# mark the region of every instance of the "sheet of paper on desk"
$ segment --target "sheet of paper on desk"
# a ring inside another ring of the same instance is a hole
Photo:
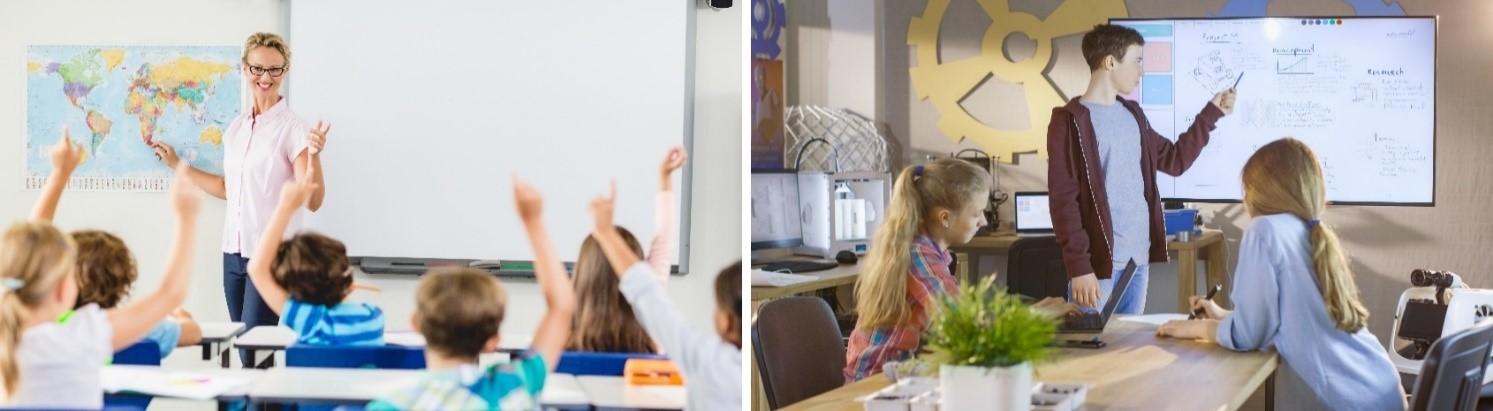
[[[758,269],[752,270],[752,286],[764,286],[781,287],[800,283],[814,280],[817,277],[805,275],[771,272]]]
[[[645,408],[649,406],[654,406],[661,408],[683,407],[687,400],[685,386],[627,385],[624,391],[624,400],[629,404],[636,405],[640,408]]]
[[[111,393],[126,392],[133,392],[166,397],[206,400],[214,398],[228,391],[249,385],[251,381],[241,378],[221,376],[211,376],[198,373],[130,368],[104,367],[101,371],[101,385],[104,390]]]
[[[1188,314],[1166,313],[1160,314],[1132,315],[1116,316],[1115,319],[1126,321],[1137,322],[1159,326],[1169,321],[1176,320],[1187,320]]]

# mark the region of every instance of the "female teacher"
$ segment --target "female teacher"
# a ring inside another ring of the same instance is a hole
[[[223,176],[214,175],[195,168],[189,168],[190,181],[211,195],[226,200],[223,243],[223,285],[231,320],[245,323],[247,327],[278,324],[279,318],[264,302],[247,276],[248,260],[277,204],[283,184],[307,173],[319,187],[314,193],[306,209],[314,212],[320,208],[324,195],[324,184],[319,157],[330,127],[319,122],[312,129],[290,110],[279,90],[287,72],[291,54],[283,38],[272,33],[255,33],[247,38],[242,59],[242,70],[253,89],[253,111],[242,113],[230,123],[224,134]],[[166,166],[175,167],[180,158],[172,146],[158,142],[153,149]],[[286,232],[293,233],[299,229],[299,215],[292,220]]]

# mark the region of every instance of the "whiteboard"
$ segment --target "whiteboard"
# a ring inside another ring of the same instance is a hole
[[[1141,86],[1129,98],[1139,100],[1153,128],[1170,139],[1185,131],[1214,94],[1239,82],[1235,111],[1218,122],[1209,143],[1192,167],[1177,178],[1158,172],[1157,184],[1163,198],[1185,201],[1238,201],[1242,199],[1241,173],[1244,163],[1261,145],[1288,135],[1309,144],[1324,165],[1328,200],[1336,204],[1434,205],[1436,17],[1274,17],[1268,18],[1144,20],[1117,19],[1112,22],[1138,29],[1146,39]]]
[[[287,81],[290,108],[310,124],[322,119],[333,123],[323,158],[327,196],[321,211],[305,214],[305,227],[344,241],[351,256],[532,260],[531,248],[513,204],[510,175],[519,174],[544,195],[544,217],[561,259],[573,261],[593,224],[587,205],[615,177],[618,190],[616,224],[631,229],[646,246],[651,241],[660,162],[670,146],[688,144],[693,106],[689,30],[694,15],[691,2],[539,1],[500,1],[460,0],[416,3],[387,0],[321,0],[288,2],[288,39],[292,54]],[[688,167],[673,183],[678,232],[688,233]],[[689,252],[687,237],[680,237],[676,260],[684,273]]]

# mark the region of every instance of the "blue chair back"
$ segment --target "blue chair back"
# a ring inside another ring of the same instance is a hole
[[[115,353],[112,359],[112,364],[125,365],[140,365],[159,366],[161,361],[159,345],[153,341],[143,340]],[[112,410],[146,410],[153,397],[127,394],[104,394],[105,409]]]
[[[643,359],[668,359],[663,355],[647,353],[614,353],[565,351],[562,355],[555,367],[555,373],[561,373],[579,376],[587,375],[598,376],[622,376],[627,361],[634,358]]]
[[[292,345],[286,349],[285,356],[286,365],[292,367],[355,368],[398,369],[425,369],[426,365],[423,347],[391,346],[334,346]]]
[[[336,346],[292,345],[285,350],[285,362],[287,367],[358,368],[393,369],[417,370],[426,368],[424,347],[412,347],[388,345],[382,346]],[[296,404],[291,408],[302,411],[325,411],[359,409],[359,406],[316,404]]]

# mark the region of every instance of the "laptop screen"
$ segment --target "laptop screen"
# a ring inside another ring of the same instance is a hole
[[[1049,198],[1047,192],[1017,192],[1015,196],[1015,217],[1014,221],[1017,233],[1052,233],[1053,227],[1049,206]]]

